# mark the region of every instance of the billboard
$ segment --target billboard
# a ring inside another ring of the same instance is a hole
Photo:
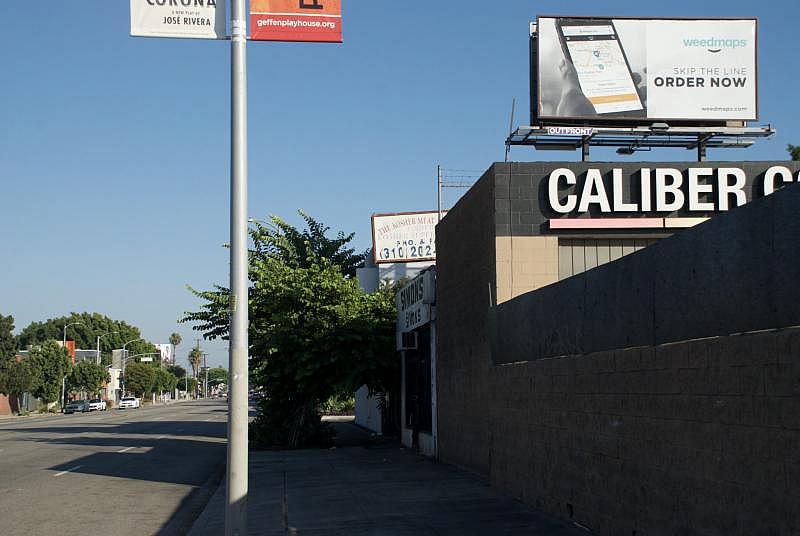
[[[562,120],[651,122],[674,120],[709,122],[757,119],[757,21],[753,19],[653,19],[566,17],[539,17],[537,21],[537,44],[535,52],[536,93],[537,120],[545,122]]]
[[[154,345],[160,354],[160,361],[165,364],[174,364],[174,346],[170,343],[164,343],[162,344],[156,344]]]
[[[342,42],[341,13],[341,0],[250,0],[250,30],[251,40],[309,42]]]
[[[225,0],[130,0],[131,36],[221,39],[226,39],[226,21]]]
[[[372,219],[372,226],[374,261],[376,264],[398,262],[410,262],[435,260],[436,254],[435,227],[439,218],[438,212],[417,212],[390,214],[373,214]]]

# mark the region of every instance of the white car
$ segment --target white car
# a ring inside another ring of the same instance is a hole
[[[89,411],[104,411],[107,409],[107,405],[105,401],[101,399],[97,398],[89,400]]]
[[[140,400],[135,397],[122,397],[119,404],[119,409],[125,409],[129,408],[136,409],[140,408]]]

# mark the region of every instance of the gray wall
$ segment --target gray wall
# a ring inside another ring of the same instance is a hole
[[[497,222],[503,205],[492,168],[438,225],[438,337],[439,453],[441,460],[461,465],[488,477],[494,485],[526,502],[563,518],[571,518],[602,535],[702,534],[706,535],[800,534],[800,329],[780,326],[798,325],[798,278],[800,186],[793,186],[631,255],[492,308],[488,290],[495,284],[494,238],[505,231]]]
[[[493,308],[489,314],[494,363],[503,363],[635,346],[649,346],[703,337],[800,325],[800,220],[797,216],[800,205],[800,186],[793,185],[727,213],[723,213],[696,227],[611,263],[575,276],[555,285],[522,296]]]

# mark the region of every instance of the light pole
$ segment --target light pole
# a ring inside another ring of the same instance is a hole
[[[204,398],[208,398],[208,370],[206,356],[207,358],[207,353],[203,352],[203,359],[204,381],[204,385],[203,389],[204,393]]]
[[[68,327],[75,325],[82,325],[82,322],[75,322],[66,324],[63,329],[62,348],[66,349],[66,331]],[[64,407],[64,402],[66,394],[65,391],[65,386],[66,370],[62,377],[62,381],[61,396],[60,400],[62,411]]]
[[[99,365],[101,360],[100,357],[100,339],[107,335],[120,333],[118,331],[114,331],[112,332],[107,332],[101,335],[97,336],[96,357],[96,364]]]
[[[128,344],[144,339],[140,337],[127,341],[127,342],[123,344],[122,351],[123,352],[122,359],[122,372],[123,382],[125,381],[125,367],[127,360],[127,352],[126,348]],[[123,396],[127,393],[123,383]]]
[[[247,162],[247,85],[246,67],[247,13],[245,0],[232,0],[231,5],[231,166],[230,227],[230,292],[228,305],[230,310],[229,355],[230,390],[229,405],[226,482],[225,536],[243,536],[247,534],[248,460],[248,297]]]

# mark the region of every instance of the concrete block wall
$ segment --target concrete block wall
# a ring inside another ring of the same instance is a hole
[[[497,487],[563,518],[572,518],[602,535],[715,534],[800,534],[800,334],[790,305],[799,303],[797,280],[800,220],[796,216],[800,187],[793,186],[658,244],[650,268],[669,265],[683,285],[669,297],[666,279],[648,280],[640,275],[646,250],[552,285],[493,307],[500,299],[503,252],[500,237],[536,227],[537,223],[500,224],[500,178],[490,170],[450,212],[438,228],[438,339],[439,457],[488,477]],[[722,323],[714,304],[734,315],[725,332],[706,332]],[[688,241],[671,256],[665,243],[679,239]],[[691,235],[710,225],[713,242]],[[764,282],[761,293],[745,280],[752,277]],[[542,336],[523,336],[540,333],[543,325],[561,326]],[[667,343],[662,337],[665,329],[678,337]],[[504,324],[500,330],[497,309],[504,309]],[[729,250],[736,249],[729,262],[719,260]],[[769,325],[781,311],[780,325]],[[492,362],[500,349],[505,358]],[[598,313],[584,317],[587,307]],[[704,278],[710,272],[722,281]],[[660,322],[652,323],[657,309]]]
[[[488,333],[485,328],[489,307],[496,299],[496,265],[494,253],[493,207],[494,185],[488,172],[459,201],[437,227],[437,273],[444,269],[449,276],[440,282],[437,276],[437,387],[438,415],[446,417],[438,421],[438,447],[447,461],[487,475],[489,470],[488,383],[491,367]],[[439,371],[446,371],[444,376],[438,376]]]
[[[800,328],[710,338],[651,347],[616,350],[493,367],[489,389],[490,463],[489,474],[493,484],[526,502],[562,517],[575,520],[600,535],[707,534],[711,535],[800,534],[800,352]]]

